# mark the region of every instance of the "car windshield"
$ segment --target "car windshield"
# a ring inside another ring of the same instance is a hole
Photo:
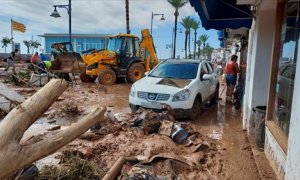
[[[113,51],[117,52],[121,49],[122,41],[124,39],[120,38],[114,37],[116,38],[110,38],[108,43],[107,50],[109,51]]]
[[[197,75],[199,63],[162,63],[149,74],[150,77],[168,78],[185,79],[195,79]]]

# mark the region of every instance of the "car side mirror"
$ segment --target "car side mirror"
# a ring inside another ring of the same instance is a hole
[[[223,69],[221,65],[218,65],[215,70],[215,73],[218,74],[222,74]]]
[[[148,71],[144,73],[144,76],[148,76],[150,72]]]
[[[204,74],[202,77],[202,81],[211,81],[212,79],[211,75],[207,74]]]

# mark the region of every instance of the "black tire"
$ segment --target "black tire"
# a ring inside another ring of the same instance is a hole
[[[97,77],[98,76],[93,76],[87,75],[85,71],[82,73],[81,72],[80,78],[82,82],[87,82],[94,83]]]
[[[194,101],[194,104],[193,105],[191,114],[190,118],[193,122],[194,121],[197,119],[198,115],[200,115],[202,109],[201,105],[202,107],[202,101],[201,97],[197,97]]]
[[[127,78],[128,82],[133,83],[140,79],[144,76],[145,70],[144,66],[140,63],[133,63],[129,68],[127,72]]]
[[[99,73],[98,78],[99,83],[105,85],[111,85],[115,84],[116,80],[116,74],[113,70],[109,69],[104,69],[106,70],[103,70]]]
[[[214,104],[218,102],[219,98],[219,84],[217,84],[216,89],[214,95],[210,101],[212,103],[210,104]]]

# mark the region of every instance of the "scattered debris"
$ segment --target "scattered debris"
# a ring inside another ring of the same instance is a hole
[[[58,179],[100,179],[105,175],[105,171],[104,171],[100,168],[99,167],[96,162],[92,160],[88,160],[84,159],[77,155],[67,155],[63,154],[63,157],[60,158],[64,160],[60,163],[60,166],[45,166],[41,169],[39,174],[38,177],[39,180]]]
[[[166,120],[163,120],[159,130],[159,134],[164,135],[170,137],[172,132],[174,122]]]
[[[57,130],[61,128],[61,126],[57,125],[55,125],[47,129],[47,131],[53,131]]]
[[[178,143],[182,143],[186,140],[188,136],[188,132],[186,131],[178,125],[176,124],[174,124],[173,127],[172,131],[172,135],[171,136],[174,141]]]
[[[94,141],[99,139],[102,137],[99,135],[91,132],[87,132],[85,133],[80,136],[79,135],[79,139],[83,139],[91,141]]]
[[[75,102],[70,101],[66,103],[65,103],[62,108],[62,110],[64,113],[73,114],[78,114],[79,112],[78,107],[79,106],[74,103]]]

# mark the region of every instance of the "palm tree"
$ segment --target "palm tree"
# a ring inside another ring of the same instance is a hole
[[[33,52],[36,48],[37,50],[40,45],[41,47],[41,45],[36,39],[35,41],[31,40],[31,45],[33,49]]]
[[[190,16],[186,16],[188,17],[182,18],[182,22],[179,23],[185,28],[185,58],[187,58],[187,43],[188,39],[190,36],[190,30],[194,22],[194,21]]]
[[[194,58],[196,58],[196,49],[197,39],[196,41],[197,37],[197,31],[200,26],[200,21],[194,20],[192,26],[193,31],[194,29],[194,41],[195,39],[194,44]]]
[[[25,40],[23,42],[24,44],[27,48],[27,54],[31,53],[30,52],[29,49],[30,51],[31,45],[31,41]]]
[[[179,14],[178,10],[185,5],[188,1],[186,0],[168,0],[169,3],[175,8],[175,12],[174,14],[175,18],[174,33],[173,54],[173,58],[175,58],[176,52],[176,45],[177,29],[177,22]]]
[[[127,34],[130,34],[131,30],[130,32],[129,21],[129,0],[125,0],[125,4],[126,14],[126,20]]]
[[[207,53],[208,58],[210,58],[211,60],[211,56],[214,49],[215,48],[211,47],[209,43],[207,43],[205,49],[205,50]]]
[[[202,34],[199,38],[200,41],[201,39],[203,46],[203,55],[204,57],[204,52],[207,39],[208,41],[209,36],[205,34],[203,36]]]
[[[198,47],[198,51],[197,56],[198,54],[198,60],[200,57],[200,48],[202,44],[202,42],[199,38],[196,42]]]
[[[2,48],[5,48],[5,55],[6,53],[6,49],[8,45],[13,43],[13,38],[3,37],[1,41],[2,45]]]

